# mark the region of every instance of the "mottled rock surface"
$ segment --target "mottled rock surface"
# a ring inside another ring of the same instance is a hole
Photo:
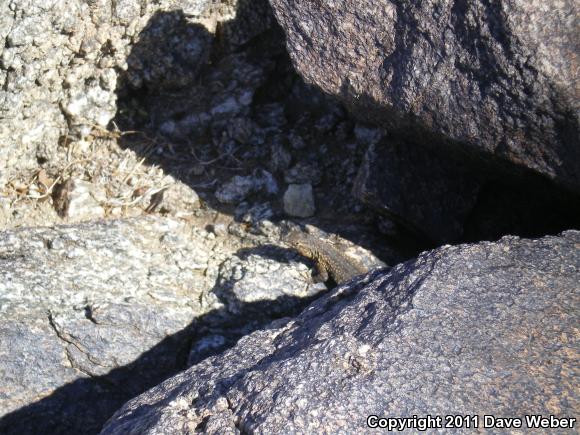
[[[303,0],[269,0],[287,36],[287,45],[295,66],[306,80],[339,97],[363,119],[375,119],[392,129],[419,139],[426,145],[465,152],[472,155],[510,163],[533,170],[580,192],[580,147],[578,126],[580,103],[579,72],[576,59],[579,48],[577,25],[580,14],[579,2],[564,0],[548,7],[542,0],[496,1],[457,1],[357,0],[318,2]]]
[[[392,416],[471,414],[522,417],[526,414],[577,416],[580,409],[577,364],[580,346],[575,330],[580,320],[580,232],[573,231],[532,241],[508,236],[497,242],[444,247],[422,254],[416,259],[346,284],[318,300],[293,320],[279,321],[242,339],[235,348],[200,363],[127,403],[104,427],[102,434],[207,432],[211,433],[364,432],[367,415]]]
[[[104,217],[105,211],[101,206],[99,202],[104,202],[106,199],[105,189],[92,183],[77,179],[69,179],[59,187],[55,194],[55,207],[62,216],[72,220],[76,220],[99,219]]]
[[[390,136],[369,147],[357,175],[353,191],[355,196],[379,213],[394,220],[415,234],[426,236],[436,245],[461,241],[495,240],[506,234],[534,237],[559,233],[564,229],[579,228],[580,196],[555,187],[548,179],[529,172],[525,174],[500,172],[495,173],[490,168],[464,156],[439,152],[432,148],[426,148],[417,143]]]
[[[146,87],[150,90],[166,91],[192,83],[211,53],[213,36],[223,22],[228,22],[219,32],[226,45],[234,47],[246,42],[269,26],[270,11],[265,0],[250,2],[246,0],[197,0],[89,1],[76,0],[64,1],[9,0],[0,2],[0,122],[0,187],[17,171],[34,169],[38,163],[55,159],[56,154],[67,151],[58,147],[70,142],[68,135],[86,137],[94,127],[105,128],[117,112],[117,87],[122,78],[136,89]]]
[[[312,186],[311,184],[290,184],[284,194],[283,199],[284,211],[290,216],[304,218],[309,217],[314,215],[316,210]]]
[[[209,246],[203,238],[187,239],[183,226],[173,220],[138,219],[126,222],[118,221],[52,228],[23,229],[0,234],[0,366],[3,392],[0,400],[0,430],[29,433],[37,423],[50,432],[81,430],[88,433],[98,430],[104,415],[115,410],[115,405],[142,389],[145,384],[154,385],[181,365],[188,352],[187,341],[170,337],[188,326],[195,317],[208,309],[201,306],[199,294],[208,286],[202,272],[208,267]],[[149,355],[132,367],[139,380],[124,370],[149,350]],[[5,415],[18,410],[19,414],[12,420]],[[66,383],[68,391],[60,390]]]
[[[246,199],[249,194],[263,192],[267,194],[275,194],[278,190],[277,183],[270,173],[264,170],[257,171],[251,176],[235,176],[216,191],[215,197],[222,203],[231,204],[239,203]]]
[[[27,228],[0,233],[0,433],[29,434],[41,426],[46,433],[97,433],[106,419],[126,401],[185,368],[188,360],[197,361],[209,352],[203,348],[204,334],[223,337],[218,346],[230,345],[241,335],[274,318],[296,313],[312,295],[326,289],[308,282],[308,268],[294,259],[294,253],[273,246],[274,253],[267,258],[256,253],[231,257],[236,251],[267,242],[254,235],[245,239],[219,237],[178,220],[150,217],[126,220],[96,222],[49,228]],[[272,271],[284,287],[272,293]],[[247,317],[249,312],[262,316]]]
[[[370,146],[358,173],[354,191],[360,199],[376,206],[381,213],[397,219],[417,233],[427,235],[430,239],[440,243],[452,240],[457,240],[463,235],[465,221],[475,206],[482,183],[461,160],[442,157],[431,150],[426,150],[397,140],[384,140],[378,144]]]

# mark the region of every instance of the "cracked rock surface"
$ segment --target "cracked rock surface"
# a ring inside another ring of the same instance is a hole
[[[128,402],[104,427],[102,434],[205,433],[360,433],[366,429],[366,415],[403,416],[450,413],[508,415],[542,414],[560,416],[576,415],[580,407],[575,376],[580,344],[574,332],[579,322],[580,232],[573,231],[536,240],[506,237],[496,242],[441,247],[386,271],[378,271],[340,287],[316,301],[295,319],[279,321],[242,339],[235,348],[208,359]]]
[[[4,415],[52,394],[58,387],[74,382],[78,391],[60,404],[47,411],[43,425],[50,429],[51,422],[61,428],[69,423],[64,412],[76,402],[87,401],[84,429],[89,431],[99,419],[99,414],[127,395],[140,389],[134,378],[133,385],[120,372],[117,380],[102,379],[100,393],[85,386],[78,380],[96,378],[131,363],[162,340],[183,329],[204,309],[199,302],[199,294],[206,287],[202,271],[207,268],[209,248],[202,237],[187,241],[182,224],[169,220],[139,219],[125,222],[116,221],[50,228],[25,229],[0,233],[0,353],[3,393],[0,397],[0,414]],[[160,372],[154,374],[141,366],[139,382],[153,385],[163,378],[160,374],[169,371],[177,365],[185,343],[174,343],[165,346],[165,354],[159,352],[155,364]],[[97,398],[106,392],[113,398],[107,403]],[[88,403],[97,404],[93,410]]]
[[[232,344],[237,338],[274,318],[296,313],[310,297],[327,288],[309,282],[308,267],[294,260],[295,254],[273,246],[274,253],[268,256],[262,251],[245,256],[233,256],[234,252],[266,243],[264,236],[222,237],[175,219],[145,217],[47,228],[25,228],[0,233],[0,391],[0,433],[33,433],[39,424],[49,433],[96,433],[111,414],[126,401],[186,367],[188,359],[197,361],[207,355],[205,334],[218,341],[213,349]],[[272,270],[277,274],[279,290],[272,291]],[[247,318],[247,313],[260,313],[260,319]],[[267,312],[258,308],[269,307]]]

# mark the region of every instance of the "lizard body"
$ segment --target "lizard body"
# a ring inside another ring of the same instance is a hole
[[[318,272],[314,279],[319,282],[327,281],[330,276],[339,285],[355,276],[367,273],[368,269],[354,260],[349,258],[339,250],[330,244],[311,235],[297,231],[292,231],[283,237],[283,241],[303,256],[314,261]]]

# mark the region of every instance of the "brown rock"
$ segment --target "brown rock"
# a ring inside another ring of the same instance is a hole
[[[496,162],[507,162],[530,169],[580,192],[580,146],[578,130],[578,110],[580,106],[579,76],[576,58],[579,48],[576,23],[579,15],[578,2],[564,0],[548,7],[541,0],[523,1],[423,1],[352,0],[319,2],[304,0],[271,0],[275,15],[287,34],[287,45],[295,66],[306,80],[339,97],[357,114],[366,119],[370,117],[388,127],[445,151],[462,152]]]

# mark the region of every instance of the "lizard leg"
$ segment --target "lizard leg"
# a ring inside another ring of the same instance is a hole
[[[328,271],[324,267],[320,266],[317,266],[316,269],[317,274],[313,274],[312,278],[314,282],[315,283],[324,282],[328,281],[329,277]]]

